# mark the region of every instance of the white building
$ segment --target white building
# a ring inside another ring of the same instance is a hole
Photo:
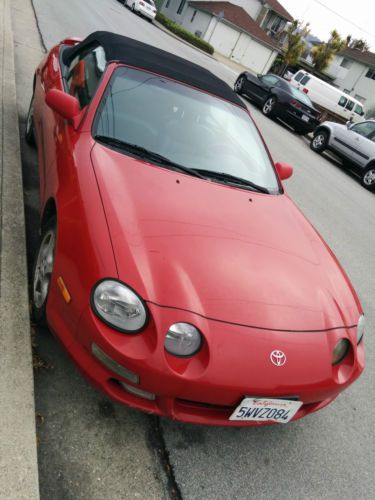
[[[365,110],[375,106],[375,53],[365,51],[363,52],[357,49],[347,48],[335,56],[330,66],[324,71],[328,76],[333,79],[333,84],[362,102],[365,106]]]
[[[272,65],[278,53],[278,38],[283,31],[287,22],[292,20],[290,14],[275,0],[234,0],[230,2],[210,0],[203,1],[183,0],[165,0],[161,9],[161,13],[208,42],[221,54],[247,67],[255,73],[266,73]]]

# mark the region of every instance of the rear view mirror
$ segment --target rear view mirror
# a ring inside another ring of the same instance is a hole
[[[78,116],[80,112],[80,108],[78,100],[74,97],[60,90],[56,89],[52,89],[47,92],[46,97],[46,102],[49,107],[68,121],[73,124],[74,118]]]
[[[275,165],[278,174],[280,178],[280,180],[285,180],[291,177],[293,173],[293,167],[286,163],[282,162],[277,162]]]

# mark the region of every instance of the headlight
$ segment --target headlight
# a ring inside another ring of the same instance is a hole
[[[335,347],[333,351],[332,362],[333,366],[339,363],[344,359],[348,352],[350,347],[350,344],[349,340],[342,338],[337,342]]]
[[[365,328],[365,316],[363,315],[362,314],[359,318],[357,326],[357,344],[359,344],[363,337]]]
[[[200,332],[193,325],[186,323],[176,323],[171,326],[168,331],[165,338],[165,349],[170,353],[174,355],[183,357],[187,356],[191,356],[197,352],[200,349],[202,341]]]
[[[92,295],[92,306],[94,311],[101,320],[110,326],[120,331],[130,333],[136,333],[143,329],[146,324],[148,318],[146,308],[141,298],[130,288],[124,284],[118,281],[107,279],[98,283],[94,289]]]

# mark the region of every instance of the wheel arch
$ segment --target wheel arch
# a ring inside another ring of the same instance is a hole
[[[319,132],[326,132],[329,140],[331,135],[331,131],[328,127],[323,125],[320,125],[314,130],[313,134],[314,138]]]
[[[371,167],[375,167],[375,158],[371,158],[365,166],[364,169],[366,170]]]
[[[42,233],[50,219],[54,218],[58,219],[57,218],[57,206],[54,198],[50,198],[46,203],[43,210],[43,214],[42,215],[40,225]]]

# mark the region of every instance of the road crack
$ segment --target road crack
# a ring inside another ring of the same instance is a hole
[[[160,418],[151,414],[149,417],[150,422],[149,433],[148,437],[150,446],[157,456],[161,467],[165,474],[165,479],[164,483],[166,484],[167,491],[171,500],[182,500],[182,494],[175,478],[173,466],[171,465],[170,460],[169,452],[167,449],[164,437],[164,433],[160,422]]]

